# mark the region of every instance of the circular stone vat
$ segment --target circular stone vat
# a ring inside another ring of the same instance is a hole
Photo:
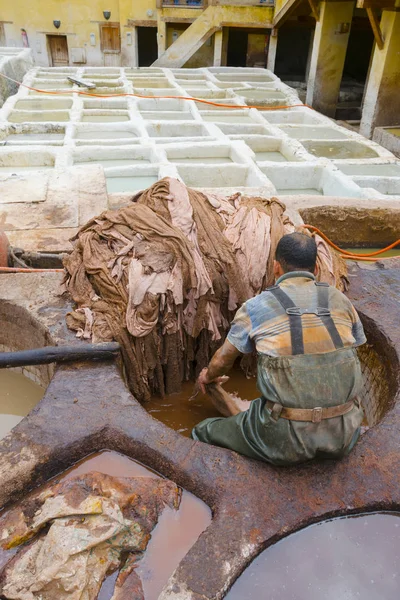
[[[4,369],[0,370],[0,439],[3,439],[34,407],[42,398],[46,389],[31,378],[36,376],[30,371],[20,368],[15,369]]]
[[[52,364],[36,366],[17,367],[9,369],[0,369],[0,439],[6,436],[34,407],[42,398],[52,377],[54,368]],[[0,302],[0,352],[19,351],[51,345],[50,337],[42,326],[24,309],[6,302]]]
[[[157,600],[168,580],[198,538],[210,525],[212,516],[210,508],[201,500],[186,490],[182,490],[180,504],[177,510],[165,505],[151,534],[150,539],[143,555],[138,557],[135,569],[141,581],[146,600]],[[113,451],[105,450],[88,456],[32,492],[36,493],[46,489],[54,483],[58,484],[64,480],[81,477],[89,473],[99,473],[118,478],[143,478],[160,479],[161,475],[142,464],[126,456]],[[115,571],[105,577],[98,596],[98,600],[109,600],[113,595],[116,579],[121,569],[114,567]],[[13,547],[11,550],[0,550],[0,562],[3,567],[16,551]],[[140,512],[140,495],[138,501],[138,515]]]
[[[209,396],[203,395],[200,391],[195,397],[193,397],[195,384],[191,381],[182,382],[182,387],[180,392],[166,396],[165,398],[153,395],[150,400],[143,405],[150,414],[152,416],[186,437],[190,437],[192,429],[201,421],[207,418],[221,416],[214,406]],[[227,392],[238,395],[244,400],[251,400],[259,397],[259,393],[257,389],[255,377],[247,378],[241,370],[236,368],[229,373],[229,380],[224,384],[224,388]]]
[[[397,600],[399,596],[400,580],[400,513],[374,513],[340,518],[313,525],[289,536],[266,550],[258,556],[237,581],[226,596],[227,600],[339,600],[352,600],[358,598],[365,600]]]
[[[369,323],[363,323],[368,343],[358,348],[358,354],[360,361],[363,378],[363,385],[359,396],[365,415],[362,431],[378,424],[393,404],[397,387],[390,349],[384,340],[380,339],[379,332],[373,332]],[[221,416],[214,407],[209,397],[201,394],[194,396],[194,382],[188,381],[182,383],[182,387],[179,393],[169,395],[164,398],[154,395],[143,406],[152,416],[183,435],[189,438],[194,425],[207,418]],[[238,395],[244,400],[252,400],[260,396],[256,383],[256,378],[247,379],[239,369],[234,369],[229,374],[229,381],[223,386],[227,392]]]
[[[143,557],[138,563],[137,572],[141,579],[146,600],[157,600],[165,584],[174,571],[201,534],[211,524],[211,512],[208,506],[201,500],[184,489],[178,512],[166,506],[151,536],[151,539]],[[160,475],[137,461],[113,451],[105,451],[89,456],[63,475],[69,477],[94,471],[117,477],[160,477]],[[109,600],[112,595],[118,571],[105,580],[97,600]]]

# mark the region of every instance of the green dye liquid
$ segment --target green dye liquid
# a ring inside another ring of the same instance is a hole
[[[387,132],[398,137],[400,137],[400,128],[393,128],[389,129],[386,129]]]
[[[398,256],[400,256],[400,243],[397,247],[380,254],[375,257],[370,258],[376,258],[376,260],[383,258],[388,258]],[[349,252],[353,252],[359,254],[368,254],[382,249],[378,248],[346,248],[342,250]]]

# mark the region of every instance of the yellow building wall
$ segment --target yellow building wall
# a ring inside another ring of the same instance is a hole
[[[275,0],[275,15],[283,8],[286,3],[287,5],[288,0]]]
[[[128,19],[133,20],[141,20],[145,21],[154,20],[156,27],[157,21],[157,17],[156,0],[119,0],[121,27],[125,26]],[[149,10],[153,13],[150,15]]]
[[[70,64],[73,66],[71,52],[74,48],[85,49],[86,64],[90,66],[137,66],[137,50],[135,26],[150,25],[157,26],[157,17],[165,19],[195,19],[203,12],[199,9],[169,7],[157,10],[156,0],[93,0],[43,0],[36,2],[25,0],[11,0],[1,2],[0,21],[4,23],[7,46],[23,47],[21,28],[25,29],[35,63],[40,66],[51,66],[51,60],[48,45],[47,35],[67,35]],[[245,7],[231,6],[223,6],[226,23],[239,26],[254,23],[267,27],[271,25],[273,8],[252,6]],[[101,50],[99,24],[106,22],[103,15],[103,10],[111,10],[110,23],[119,23],[121,35],[121,54],[112,56],[103,54]],[[188,62],[186,66],[208,66],[213,64],[214,40],[212,36],[211,42],[204,44]],[[178,26],[169,22],[167,26],[167,32],[177,30],[182,31],[188,25],[181,22]],[[61,20],[60,28],[56,29],[53,24],[53,20]],[[168,33],[167,46],[171,43],[170,37],[173,33]]]
[[[88,65],[104,66],[105,62],[100,46],[99,22],[106,23],[102,10],[111,10],[111,15],[109,22],[120,22],[121,30],[121,42],[123,62],[129,65],[135,54],[134,37],[131,44],[127,36],[128,32],[134,33],[132,27],[126,27],[128,19],[149,20],[148,11],[153,10],[154,25],[156,26],[156,0],[106,0],[85,0],[71,0],[67,2],[56,0],[42,0],[38,2],[30,2],[26,0],[15,0],[2,3],[0,11],[0,20],[4,22],[7,46],[22,46],[21,27],[26,30],[35,63],[42,66],[50,66],[50,59],[47,46],[46,35],[54,35],[59,34],[67,36],[70,59],[72,48],[84,48],[86,53],[86,61]],[[53,20],[61,20],[61,27],[57,30],[53,24]],[[90,33],[95,35],[95,45],[91,45]],[[121,61],[121,57],[116,57],[117,61]]]
[[[214,34],[207,41],[184,65],[185,68],[195,68],[212,66],[214,57]],[[168,23],[167,30],[167,47],[171,46],[174,40],[174,33],[180,35],[190,26],[186,24],[180,24]]]

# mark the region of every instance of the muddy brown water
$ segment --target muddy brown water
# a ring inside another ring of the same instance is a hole
[[[215,409],[209,397],[200,393],[195,398],[191,398],[193,395],[195,387],[193,382],[184,382],[180,393],[172,394],[163,398],[157,396],[153,396],[150,401],[142,405],[152,416],[183,435],[189,437],[194,426],[201,421],[210,417],[221,417],[220,413]],[[230,393],[234,393],[244,400],[252,400],[256,398],[260,395],[256,385],[256,379],[253,377],[248,379],[240,369],[232,371],[229,375],[229,380],[223,385],[224,389]]]
[[[20,373],[5,369],[1,369],[0,374],[0,439],[4,438],[9,432],[14,427],[23,419],[42,398],[45,392],[43,388],[31,380]]]
[[[238,579],[226,596],[227,600],[399,600],[400,593],[400,513],[374,513],[326,521],[309,527],[289,536],[260,554]]]
[[[211,511],[206,504],[189,492],[184,490],[179,510],[176,511],[166,506],[153,532],[144,556],[140,561],[136,570],[141,579],[146,600],[157,600],[164,586],[182,559],[211,522]],[[106,450],[92,455],[81,461],[60,475],[53,479],[59,481],[94,471],[117,477],[161,477],[158,473],[131,459],[116,452]],[[118,571],[105,580],[97,600],[109,600],[112,596]],[[0,551],[0,568],[17,551],[13,550],[8,552]]]

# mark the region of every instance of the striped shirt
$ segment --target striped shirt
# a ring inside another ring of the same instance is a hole
[[[272,356],[285,356],[292,354],[289,316],[276,298],[269,291],[265,291],[244,303],[236,314],[227,339],[233,345],[242,353],[249,353],[256,349],[259,354],[266,354]],[[354,347],[364,344],[366,340],[362,324],[355,309],[347,297],[335,288],[329,286],[329,308],[334,322],[342,340],[344,347]],[[277,283],[298,308],[316,309],[318,305],[317,296],[317,288],[314,284],[315,278],[310,272],[301,271],[287,273],[278,279]],[[314,314],[303,314],[301,318],[302,322],[305,354],[323,354],[336,350],[328,331],[318,316]]]

